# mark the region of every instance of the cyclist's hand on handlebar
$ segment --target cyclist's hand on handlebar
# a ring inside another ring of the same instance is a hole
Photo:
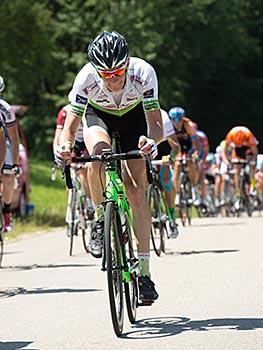
[[[170,164],[171,162],[171,158],[168,154],[168,156],[163,156],[162,158],[162,162],[165,164]]]
[[[194,151],[192,155],[192,156],[193,161],[197,161],[201,158],[199,158],[199,154],[198,151]]]
[[[22,174],[22,170],[17,164],[13,164],[12,166],[12,170],[14,174],[14,175],[18,176]]]
[[[141,137],[140,135],[138,146],[140,149],[140,153],[143,155],[150,155],[150,158],[153,159],[157,156],[158,152],[157,145],[154,140],[146,137],[147,136],[142,135]]]
[[[59,163],[61,164],[62,160],[70,161],[71,157],[72,157],[71,152],[72,154],[72,146],[71,142],[68,141],[63,143],[62,144],[57,146],[55,153],[55,160]]]

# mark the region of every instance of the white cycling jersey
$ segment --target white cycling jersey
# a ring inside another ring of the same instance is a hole
[[[16,117],[14,112],[12,108],[4,99],[0,97],[0,111],[1,117],[3,121],[7,127],[12,126],[12,124],[14,124],[16,120]]]
[[[15,124],[16,120],[16,117],[14,112],[12,108],[4,99],[0,97],[0,116],[3,123],[6,127],[9,127]],[[13,163],[14,163],[12,159],[11,146],[8,134],[8,130],[6,130],[7,132],[5,136],[6,138],[6,155],[5,162],[3,167],[3,171],[7,171],[12,169]]]
[[[175,133],[175,131],[172,123],[169,117],[167,112],[161,109],[162,122],[163,126],[163,140],[167,140],[169,136],[170,136]]]
[[[77,75],[71,91],[69,94],[69,100],[72,106],[72,113],[78,117],[82,117],[86,105],[89,104],[94,107],[107,113],[120,117],[135,107],[138,103],[143,102],[145,112],[159,109],[158,94],[158,86],[156,74],[152,66],[142,59],[134,57],[130,57],[126,81],[122,91],[115,93],[109,90],[108,90],[95,68],[91,63],[86,64]]]

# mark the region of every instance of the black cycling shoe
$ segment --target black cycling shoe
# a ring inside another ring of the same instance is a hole
[[[92,225],[90,241],[89,240],[89,245],[90,251],[93,257],[100,258],[102,257],[102,250],[103,234],[104,222],[99,220],[98,221],[94,221]]]
[[[142,301],[152,301],[157,300],[159,296],[155,289],[155,285],[153,281],[151,280],[149,276],[140,276],[138,277],[139,293],[139,299]]]

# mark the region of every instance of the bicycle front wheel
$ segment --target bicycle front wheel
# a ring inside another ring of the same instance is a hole
[[[120,236],[122,232],[120,220],[118,210],[113,202],[109,202],[106,204],[105,217],[104,231],[105,243],[105,249],[107,272],[108,289],[111,315],[114,330],[116,335],[119,336],[122,334],[123,326],[123,319],[124,313],[123,306],[124,302],[123,297],[122,266],[122,254],[120,240]]]
[[[157,188],[152,185],[149,185],[147,191],[147,199],[151,212],[152,223],[151,226],[151,238],[153,247],[155,252],[157,256],[160,256],[162,251],[163,246],[164,226],[162,222],[160,204],[160,198],[159,193]]]
[[[127,271],[123,272],[128,274],[127,279],[126,278],[124,284],[126,303],[128,316],[129,320],[132,324],[135,323],[138,304],[138,296],[137,273],[137,267],[138,261],[135,256],[133,245],[132,232],[129,221],[126,214],[125,218],[126,220],[125,227],[125,231],[123,234],[126,243],[125,244],[126,255]]]

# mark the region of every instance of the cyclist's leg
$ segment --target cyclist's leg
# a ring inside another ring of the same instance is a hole
[[[175,213],[175,197],[176,191],[172,177],[171,168],[170,164],[163,164],[159,170],[159,175],[161,184],[164,192],[168,213],[169,221],[172,233],[176,236],[178,235]],[[157,159],[161,159],[169,155],[171,151],[171,148],[168,142],[169,141],[164,141],[158,145],[158,154],[156,158]]]
[[[179,162],[175,160],[173,172],[173,187],[175,191],[175,206],[179,206],[180,204],[180,178],[181,166]],[[180,152],[177,157],[180,158],[181,158],[182,154]]]
[[[95,257],[101,257],[102,253],[103,225],[103,209],[101,204],[103,200],[103,185],[105,182],[105,178],[104,167],[101,162],[92,162],[88,168],[88,181],[90,190],[91,198],[95,206],[95,219],[92,226],[90,242],[90,248],[91,254]],[[107,131],[107,127],[104,123],[91,108],[87,108],[85,115],[85,119],[83,120],[84,130],[84,139],[86,147],[89,153],[94,155],[102,153],[103,149],[107,149],[111,148],[111,144],[109,135]]]
[[[150,243],[151,221],[151,214],[149,206],[147,202],[146,191],[147,185],[146,176],[145,161],[141,160],[130,160],[125,162],[124,167],[124,182],[128,199],[132,209],[133,213],[135,233],[138,243],[139,277],[139,284],[140,298],[154,300],[158,298],[158,295],[150,278],[149,262],[150,256]],[[142,105],[139,105],[125,115],[125,118],[118,118],[123,120],[122,128],[119,129],[121,151],[126,152],[138,148],[138,140],[141,135],[147,135],[147,125],[144,112]],[[130,130],[134,130],[131,134]]]
[[[198,165],[199,164],[193,161],[188,161],[188,176],[192,186],[192,198],[193,202],[197,207],[200,203],[200,196],[198,186],[199,181],[200,177],[200,170]]]
[[[13,197],[14,187],[14,176],[12,172],[12,164],[13,166],[12,160],[10,144],[8,142],[6,145],[6,155],[5,162],[3,166],[3,171],[2,180],[3,192],[2,190],[4,201],[3,211],[4,219],[4,230],[9,232],[12,228],[11,219],[11,205]]]
[[[149,299],[154,300],[158,298],[158,294],[155,289],[153,283],[150,278],[149,259],[150,261],[150,242],[151,220],[151,215],[150,210],[145,193],[146,193],[146,183],[145,179],[146,175],[144,162],[140,160],[131,160],[126,162],[124,174],[124,182],[128,199],[133,212],[135,235],[137,239],[138,245],[139,273],[139,279],[140,299]]]

